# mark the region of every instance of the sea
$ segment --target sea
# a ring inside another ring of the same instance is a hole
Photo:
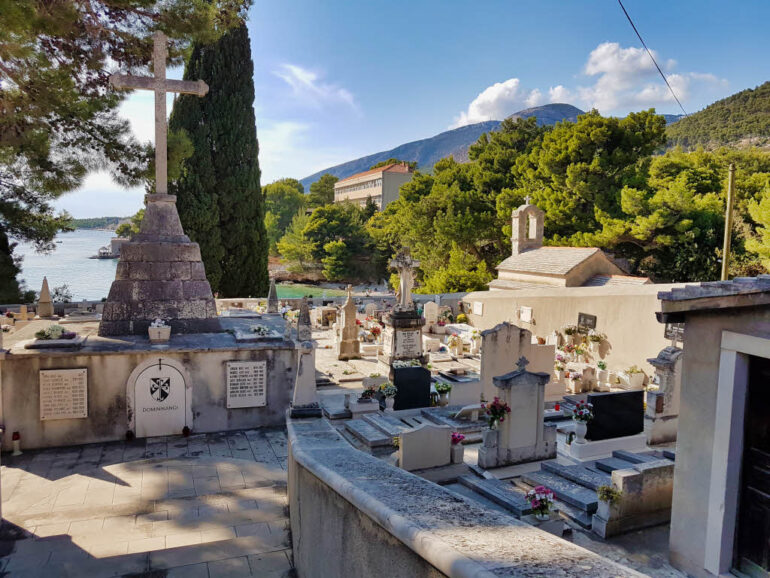
[[[21,275],[27,289],[39,291],[44,276],[47,277],[50,289],[66,284],[75,301],[85,300],[98,300],[106,298],[111,284],[115,277],[117,259],[94,259],[88,258],[97,254],[100,247],[108,245],[115,232],[106,230],[78,229],[74,231],[59,234],[55,240],[55,250],[46,254],[36,252],[34,245],[27,243],[19,243],[14,253],[22,256]],[[277,288],[278,298],[321,297],[330,297],[344,295],[343,291],[309,285],[295,284],[279,284]]]

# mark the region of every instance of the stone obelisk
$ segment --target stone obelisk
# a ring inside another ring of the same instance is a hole
[[[212,292],[206,277],[198,244],[192,242],[184,233],[176,207],[176,196],[167,194],[167,149],[166,92],[176,92],[205,96],[209,87],[202,81],[191,82],[166,79],[167,40],[164,34],[156,32],[154,38],[153,77],[113,75],[109,81],[116,89],[142,89],[155,91],[155,141],[156,181],[155,193],[145,196],[145,212],[139,233],[129,242],[122,245],[115,278],[110,289],[99,330],[99,335],[108,336],[146,334],[149,324],[158,317],[171,325],[172,333],[200,333],[221,331]]]

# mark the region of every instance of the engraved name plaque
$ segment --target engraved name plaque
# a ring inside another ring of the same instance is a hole
[[[266,394],[266,361],[231,361],[227,364],[227,408],[263,407],[267,405]]]
[[[39,370],[40,403],[40,420],[88,418],[87,387],[87,369],[83,368],[72,369]]]

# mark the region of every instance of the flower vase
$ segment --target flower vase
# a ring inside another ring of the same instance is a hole
[[[386,397],[385,400],[385,411],[393,411],[394,407],[395,399],[394,397]]]
[[[554,373],[557,383],[559,381],[561,381],[563,372],[559,370],[556,370]]]
[[[590,341],[589,346],[589,350],[593,353],[598,353],[599,349],[599,342],[594,341]]]
[[[464,446],[460,443],[451,445],[451,452],[450,456],[451,460],[451,463],[456,464],[463,463],[464,453]]]
[[[449,403],[449,393],[447,392],[441,392],[439,395],[439,406],[443,407],[448,405]]]
[[[497,431],[499,428],[499,420],[493,420],[490,424],[489,426],[491,431]]]
[[[575,427],[576,439],[574,443],[581,444],[585,444],[586,442],[585,436],[587,431],[587,423],[582,421],[575,421]]]
[[[536,512],[535,515],[536,520],[541,521],[546,521],[550,520],[550,512],[543,513],[541,512]]]

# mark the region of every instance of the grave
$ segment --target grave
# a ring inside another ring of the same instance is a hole
[[[356,323],[356,318],[357,310],[352,295],[352,287],[348,284],[347,291],[347,298],[341,310],[341,325],[338,330],[339,332],[337,344],[337,359],[342,360],[355,359],[360,357],[360,342],[358,338],[358,327]]]
[[[644,418],[648,444],[650,445],[675,442],[677,437],[682,358],[683,350],[677,347],[669,346],[662,350],[657,357],[647,360],[657,370],[652,382],[658,386],[657,390],[649,389],[647,393],[647,405]]]
[[[398,465],[403,469],[411,471],[444,466],[450,464],[451,434],[451,429],[447,426],[424,424],[411,430],[401,433],[398,454]]]
[[[550,424],[545,424],[543,419],[545,386],[551,375],[544,373],[534,373],[526,370],[527,360],[523,357],[518,361],[516,370],[494,378],[493,383],[499,391],[498,397],[510,407],[511,411],[503,422],[498,425],[498,429],[484,432],[484,442],[478,453],[478,466],[485,469],[552,458],[556,457],[556,427]]]
[[[299,309],[299,314],[297,320],[297,337],[299,341],[310,341],[312,338],[312,332],[309,306],[307,297],[303,297]]]
[[[297,376],[295,381],[291,413],[291,418],[306,417],[321,417],[322,414],[316,389],[315,368],[315,350],[311,341],[304,341],[299,344],[299,354]]]
[[[42,319],[50,318],[54,318],[54,309],[46,276],[44,277],[37,305],[37,316]]]
[[[277,290],[274,278],[271,278],[267,300],[266,312],[269,314],[274,314],[279,313],[279,303],[277,295]]]

